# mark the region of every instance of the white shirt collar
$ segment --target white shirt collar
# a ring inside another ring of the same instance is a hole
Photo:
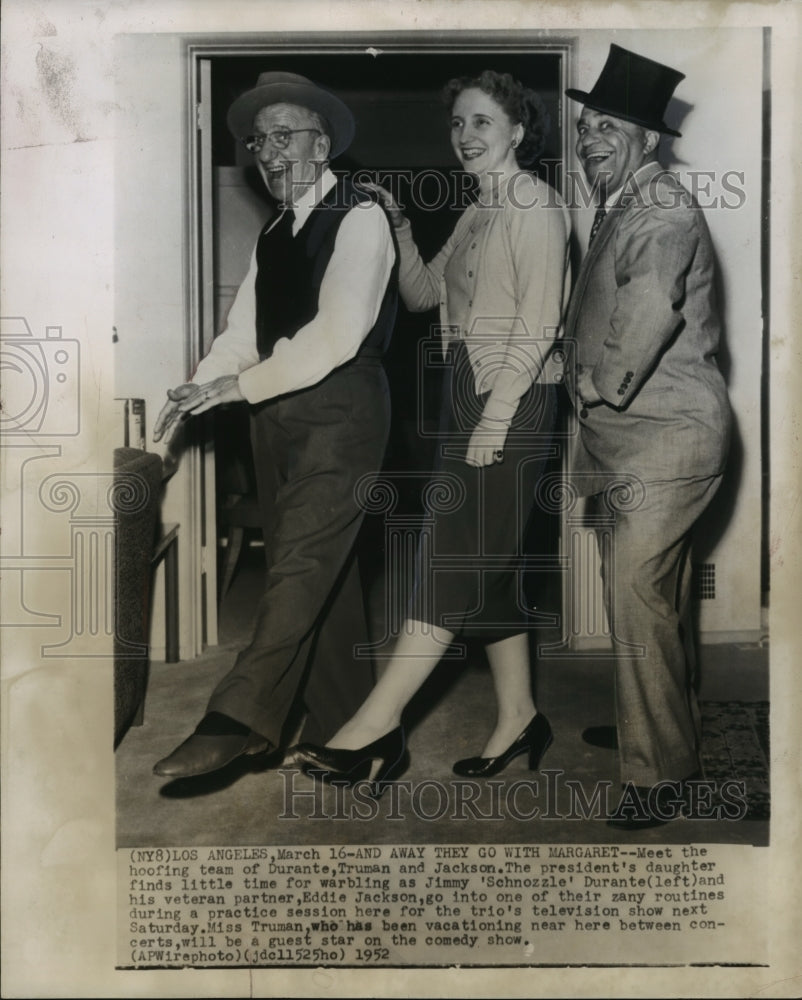
[[[293,235],[297,233],[306,221],[314,208],[337,183],[337,178],[327,166],[316,182],[304,191],[298,199],[294,208]]]
[[[617,204],[627,184],[625,184],[616,189],[612,194],[607,196],[604,201],[604,206],[605,210],[608,210]],[[655,161],[650,161],[643,164],[630,176],[635,177],[651,165]]]

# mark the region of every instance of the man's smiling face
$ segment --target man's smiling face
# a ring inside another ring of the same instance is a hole
[[[278,202],[292,204],[316,179],[321,172],[328,155],[330,143],[328,136],[321,132],[316,118],[305,108],[289,104],[276,104],[263,108],[254,118],[254,132],[265,137],[262,147],[255,155],[260,174],[270,193]],[[287,145],[276,145],[269,137],[277,133],[284,136]]]
[[[585,107],[577,123],[577,141],[576,150],[588,179],[594,186],[598,185],[603,195],[614,192],[623,186],[626,179],[649,159],[657,144],[659,134],[632,123]]]

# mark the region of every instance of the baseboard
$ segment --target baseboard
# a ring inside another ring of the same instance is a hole
[[[703,631],[699,633],[699,644],[704,645],[730,644],[763,646],[768,643],[768,634],[760,629],[750,629],[748,630],[727,630]]]

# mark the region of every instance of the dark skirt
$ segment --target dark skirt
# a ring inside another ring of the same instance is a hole
[[[554,386],[535,383],[521,399],[505,442],[503,461],[478,469],[464,462],[468,445],[488,396],[475,393],[473,373],[465,345],[461,341],[449,347],[451,365],[446,373],[435,469],[427,493],[427,516],[418,547],[415,582],[408,612],[410,618],[439,626],[457,634],[493,641],[525,631],[528,623],[527,604],[523,588],[526,559],[524,541],[534,509],[536,485],[553,451],[552,437],[556,419],[556,392]]]

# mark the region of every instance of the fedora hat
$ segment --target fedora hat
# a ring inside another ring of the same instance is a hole
[[[615,44],[611,44],[607,60],[596,83],[590,92],[574,89],[566,89],[566,95],[590,108],[636,124],[648,129],[679,137],[681,133],[667,126],[663,120],[664,114],[674,90],[685,74],[652,60],[629,51]]]
[[[355,129],[353,114],[338,97],[301,75],[287,72],[265,72],[259,76],[255,87],[239,96],[230,106],[227,116],[228,129],[238,139],[252,132],[254,118],[261,109],[273,104],[284,103],[300,106],[317,113],[324,117],[329,126],[331,143],[330,157],[334,158],[345,151],[353,140]]]

